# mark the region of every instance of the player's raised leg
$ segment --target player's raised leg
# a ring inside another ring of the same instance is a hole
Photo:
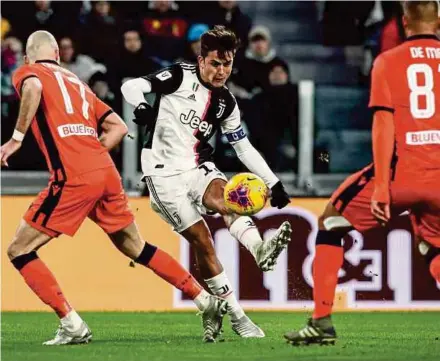
[[[203,203],[206,208],[222,214],[226,224],[232,236],[245,246],[253,256],[258,266],[264,271],[272,270],[275,265],[278,257],[287,246],[290,240],[291,232],[291,227],[289,222],[283,222],[274,235],[264,241],[263,240],[255,224],[250,217],[233,214],[226,208],[223,195],[226,181],[217,177],[210,183],[203,197]]]
[[[196,255],[196,259],[201,275],[212,292],[216,295],[226,300],[228,304],[227,311],[230,316],[233,330],[241,337],[264,337],[265,333],[246,316],[236,297],[231,284],[221,264],[216,255],[211,234],[203,218],[180,233],[187,239],[194,249]]]
[[[294,345],[317,343],[323,344],[334,343],[337,336],[331,318],[332,309],[338,278],[338,272],[343,263],[343,254],[342,239],[346,233],[350,230],[351,225],[335,208],[330,202],[326,208],[318,223],[319,228],[316,239],[315,246],[315,256],[312,270],[314,286],[313,291],[313,295],[315,306],[312,318],[308,321],[307,325],[298,331],[293,331],[287,332],[284,336],[288,341]]]
[[[53,237],[34,228],[22,219],[14,238],[7,250],[8,256],[14,266],[22,276],[27,284],[36,295],[46,304],[51,307],[60,319],[60,325],[53,340],[44,343],[44,345],[57,345],[87,343],[91,340],[92,334],[86,323],[81,318],[69,303],[65,297],[57,281],[49,269],[39,257],[37,253],[38,249],[50,241]]]

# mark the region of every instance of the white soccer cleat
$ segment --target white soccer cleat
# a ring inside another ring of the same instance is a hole
[[[281,225],[273,236],[269,239],[263,241],[261,245],[257,251],[256,261],[259,267],[263,271],[268,271],[272,270],[276,264],[278,258],[281,253],[287,246],[290,241],[292,231],[291,226],[289,222],[285,221]]]
[[[90,342],[92,338],[92,332],[84,321],[81,326],[77,331],[73,332],[68,331],[60,325],[57,330],[54,339],[44,342],[43,345],[50,346],[64,345],[73,344],[86,344]]]
[[[265,334],[262,329],[252,322],[248,316],[245,315],[239,319],[235,321],[231,321],[232,325],[232,328],[235,333],[241,337],[246,338],[261,338],[265,337]]]
[[[221,333],[222,329],[222,324],[223,318],[227,311],[227,301],[218,297],[210,295],[209,306],[201,313],[202,317],[202,322],[204,330],[203,338],[203,342],[211,343],[216,341],[217,336]]]

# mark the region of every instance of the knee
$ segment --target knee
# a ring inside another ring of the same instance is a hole
[[[23,248],[17,238],[14,238],[12,242],[10,244],[7,249],[7,255],[9,259],[9,260],[13,260],[15,258],[24,254],[25,252]]]

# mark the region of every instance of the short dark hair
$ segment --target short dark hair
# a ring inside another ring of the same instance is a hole
[[[235,56],[235,53],[239,46],[239,41],[236,35],[233,31],[228,29],[224,26],[220,25],[216,25],[214,28],[204,33],[201,37],[201,56],[206,57],[210,51],[218,51],[219,58],[225,58],[227,53],[232,52]]]

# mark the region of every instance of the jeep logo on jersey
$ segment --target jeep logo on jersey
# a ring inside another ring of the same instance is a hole
[[[193,129],[198,129],[203,135],[205,137],[209,136],[212,130],[213,126],[199,117],[195,115],[197,113],[193,110],[190,110],[188,114],[180,114],[180,120],[183,124],[188,125]]]

